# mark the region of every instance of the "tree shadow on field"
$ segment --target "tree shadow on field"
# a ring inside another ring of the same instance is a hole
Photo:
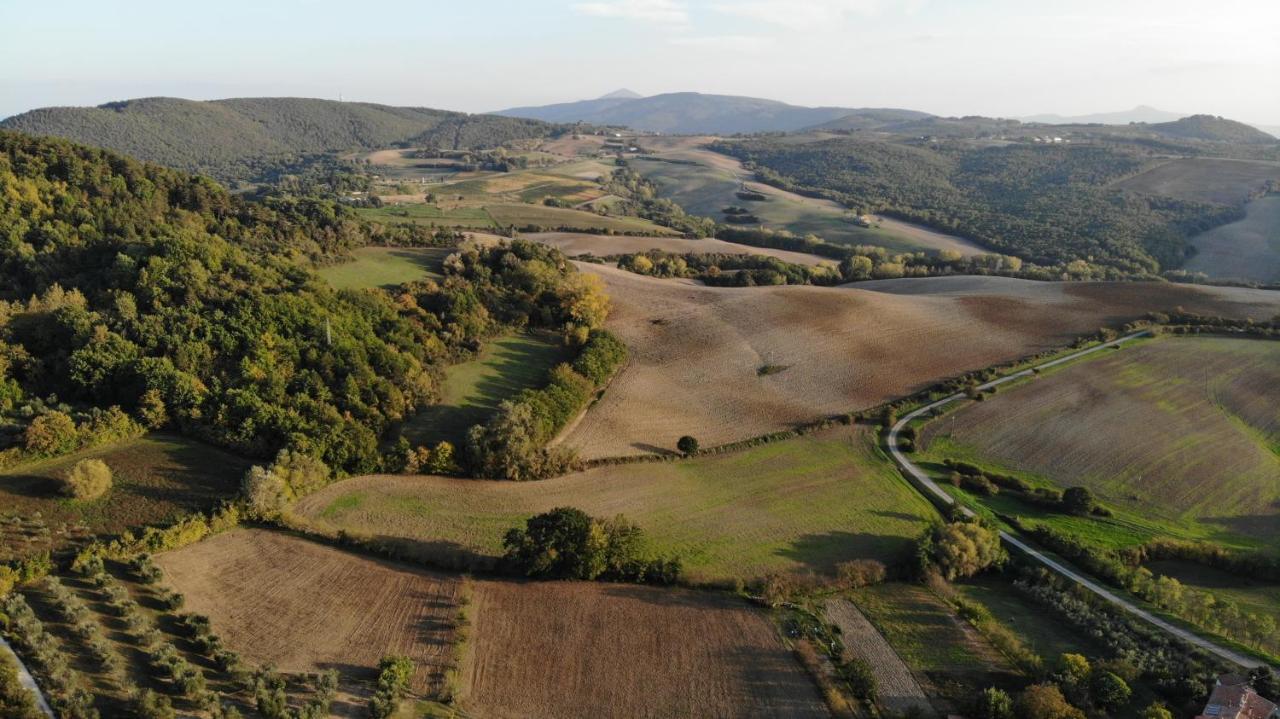
[[[372,544],[383,552],[393,562],[405,562],[415,565],[414,569],[420,571],[424,568],[451,571],[490,571],[497,565],[498,557],[482,554],[456,542],[445,540],[431,540],[415,539],[391,535],[375,535],[372,540]]]
[[[871,510],[870,514],[878,517],[889,518],[912,522],[923,522],[919,515],[896,511],[878,510]]]
[[[770,716],[802,717],[826,715],[825,705],[813,681],[789,654],[781,650],[765,651],[760,646],[740,644],[715,653],[712,663],[723,665],[734,673],[737,686],[732,689],[734,696],[730,697],[732,704],[739,707],[755,707]]]
[[[643,586],[624,584],[604,584],[602,591],[603,595],[616,598],[636,600],[661,607],[689,607],[703,609],[723,609],[740,604],[746,606],[742,601],[735,599],[727,599],[722,594],[669,587]]]
[[[802,535],[787,547],[776,551],[777,555],[799,563],[814,571],[831,573],[838,562],[856,559],[878,559],[888,564],[893,562],[908,551],[910,541],[899,536],[837,530],[823,533],[813,533]],[[885,513],[897,517],[896,513]]]
[[[1273,504],[1273,513],[1220,517],[1213,517],[1201,518],[1202,522],[1222,528],[1231,533],[1257,538],[1273,539],[1280,536],[1280,508]]]
[[[671,449],[658,446],[646,443],[638,442],[631,444],[631,447],[644,452],[655,454],[661,456],[680,456],[680,453]]]

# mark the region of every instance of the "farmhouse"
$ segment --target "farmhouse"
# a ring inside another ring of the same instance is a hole
[[[1234,675],[1221,675],[1217,682],[1203,712],[1197,719],[1280,719],[1280,707],[1262,697],[1241,677]]]

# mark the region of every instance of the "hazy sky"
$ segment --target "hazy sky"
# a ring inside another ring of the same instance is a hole
[[[799,104],[904,107],[948,115],[1078,114],[1126,109],[1142,103],[1177,112],[1209,112],[1256,123],[1280,125],[1280,0],[745,0],[460,0],[378,0],[371,2],[307,0],[128,1],[0,0],[0,117],[55,103],[85,105],[132,97],[166,95],[197,99],[277,95],[311,96],[476,111],[595,97],[623,86],[645,94],[685,90],[766,97]]]

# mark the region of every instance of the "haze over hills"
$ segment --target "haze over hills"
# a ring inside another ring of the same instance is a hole
[[[380,148],[403,143],[437,146],[448,149],[491,147],[509,140],[550,134],[555,128],[542,122],[421,108],[301,98],[244,98],[202,101],[158,97],[127,100],[94,107],[54,107],[34,110],[0,121],[0,128],[63,138],[116,151],[178,169],[207,174],[224,181],[255,179],[317,153]]]
[[[619,91],[596,99],[548,105],[511,108],[494,113],[502,116],[530,118],[553,122],[586,122],[595,124],[624,126],[643,131],[679,134],[724,134],[799,130],[851,116],[866,117],[868,126],[928,117],[929,113],[910,110],[830,107],[802,107],[768,99],[689,92],[668,93],[645,97],[632,97],[630,91]]]
[[[1129,110],[1070,116],[1055,114],[1040,114],[1018,118],[1021,121],[1029,123],[1058,124],[1096,124],[1119,125],[1134,123],[1158,123],[1175,121],[1191,114],[1165,111],[1146,105],[1139,105]]]

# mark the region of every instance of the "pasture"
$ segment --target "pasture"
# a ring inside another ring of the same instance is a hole
[[[580,264],[582,269],[602,276],[615,305],[607,327],[628,343],[631,359],[606,392],[562,441],[588,458],[651,453],[653,447],[671,448],[682,434],[693,434],[705,445],[724,443],[783,429],[819,417],[870,407],[910,393],[944,378],[1061,346],[1083,334],[1140,317],[1148,311],[1175,309],[1269,318],[1280,310],[1280,295],[1260,291],[1135,283],[1045,283],[989,277],[953,277],[869,282],[830,288],[806,286],[716,288],[641,276],[604,265]],[[783,373],[760,375],[763,365],[788,366]]]
[[[362,247],[352,251],[353,258],[349,261],[320,268],[317,273],[337,289],[369,288],[376,287],[392,288],[404,283],[430,277],[440,278],[441,263],[452,249],[439,248]]]
[[[444,440],[461,447],[469,428],[486,420],[503,400],[511,399],[525,389],[545,385],[548,371],[557,364],[568,359],[569,355],[557,337],[526,333],[511,333],[487,342],[475,358],[446,367],[441,402],[427,407],[404,424],[404,435],[416,445],[431,444]]]
[[[788,654],[767,615],[727,595],[640,586],[558,582],[468,581],[349,553],[277,532],[242,528],[158,557],[173,587],[185,594],[189,610],[207,614],[227,644],[253,660],[275,662],[286,672],[338,668],[346,681],[371,679],[379,656],[393,652],[407,654],[419,664],[412,689],[420,696],[430,697],[440,691],[442,672],[454,667],[455,622],[462,598],[467,597],[468,637],[456,686],[464,713],[487,717],[668,716],[825,716],[825,708],[812,682]]]
[[[811,570],[829,573],[839,561],[870,557],[892,563],[908,557],[913,541],[934,511],[878,454],[870,429],[841,427],[821,433],[732,453],[672,462],[607,466],[553,479],[523,483],[409,476],[370,476],[341,481],[299,502],[294,513],[309,526],[331,534],[339,531],[396,541],[405,551],[435,561],[463,565],[490,564],[501,554],[502,535],[532,515],[567,504],[604,518],[621,513],[644,529],[651,553],[680,556],[688,577],[696,582],[758,577],[772,571]]]
[[[122,443],[86,450],[62,457],[23,464],[0,472],[0,561],[76,544],[93,535],[115,535],[141,525],[165,523],[193,511],[210,509],[239,490],[240,481],[250,461],[189,439],[166,435],[153,435]],[[102,459],[113,471],[113,486],[103,497],[93,500],[75,500],[59,495],[55,481],[81,459]]]
[[[1174,533],[1230,540],[1230,534],[1262,540],[1280,531],[1280,421],[1275,409],[1280,398],[1280,342],[1218,337],[1172,337],[1154,340],[1064,368],[948,414],[928,424],[924,433],[930,457],[952,456],[1019,471],[1062,487],[1084,485],[1104,499],[1136,531],[1153,522],[1182,527]]]
[[[1249,202],[1245,207],[1247,215],[1244,219],[1212,229],[1193,238],[1192,243],[1197,252],[1182,268],[1189,271],[1202,272],[1214,279],[1226,279],[1267,284],[1280,284],[1280,195],[1270,195]]]
[[[1268,181],[1280,179],[1280,163],[1218,158],[1182,158],[1163,163],[1137,175],[1118,182],[1116,186],[1137,193],[1167,196],[1186,200],[1234,205],[1242,204],[1254,193],[1265,187]]]
[[[554,232],[524,234],[523,238],[558,248],[568,256],[591,254],[598,257],[639,252],[655,249],[676,253],[721,254],[749,254],[775,257],[791,263],[813,266],[824,264],[836,265],[835,261],[807,253],[756,247],[709,238],[692,240],[675,237],[644,237]]]

